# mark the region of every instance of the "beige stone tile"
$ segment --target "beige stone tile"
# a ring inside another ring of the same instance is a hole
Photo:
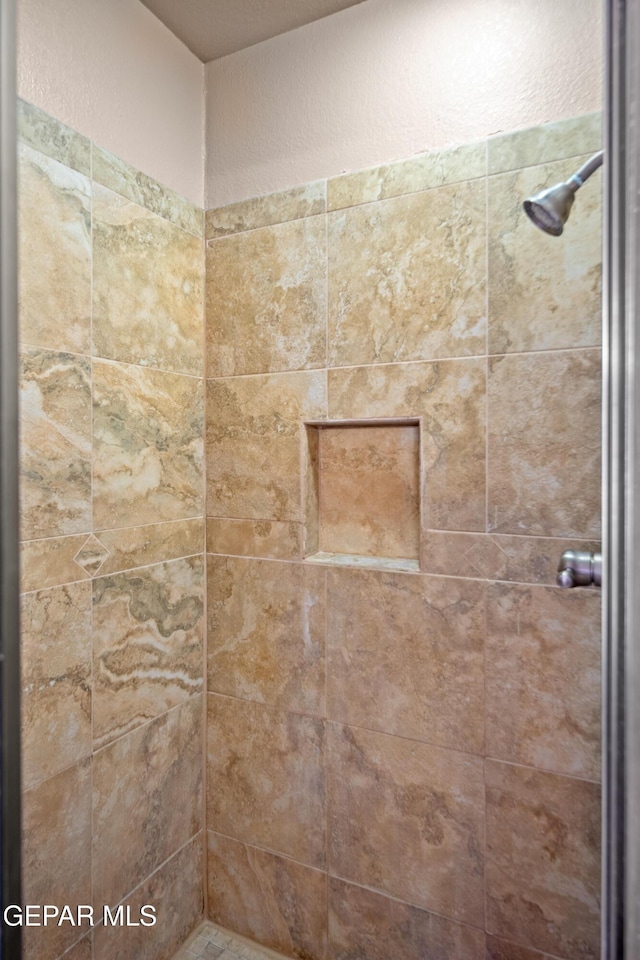
[[[267,947],[292,957],[304,957],[308,960],[324,960],[326,953],[326,914],[327,910],[326,875],[308,867],[208,831],[208,879],[210,914],[213,920]]]
[[[209,517],[206,522],[207,534],[207,552],[215,554],[246,556],[269,559],[294,560],[301,558],[302,527],[300,523],[263,520],[238,520],[213,518]]]
[[[594,350],[493,358],[489,365],[489,436],[488,440],[489,530],[498,533],[532,534],[548,537],[598,538],[600,529],[600,421],[601,417],[600,352]]]
[[[192,557],[96,578],[93,583],[93,611],[92,620],[94,689],[93,712],[93,733],[95,745],[101,746],[165,712],[203,688],[204,577],[202,557]]]
[[[488,169],[490,175],[524,167],[596,152],[602,147],[602,116],[600,111],[489,138],[488,143]]]
[[[35,106],[18,97],[16,102],[17,116],[17,134],[20,141],[87,177],[91,177],[91,144],[88,139]]]
[[[484,919],[484,787],[482,759],[408,740],[331,723],[328,736],[328,842],[330,873],[369,887],[450,918],[480,925]]]
[[[580,541],[575,538],[567,539],[442,531],[438,530],[424,530],[422,541],[422,569],[430,573],[449,576],[457,576],[539,584],[555,585],[559,559],[565,550],[577,548],[591,552],[599,551],[602,547],[599,541]]]
[[[396,558],[418,559],[420,548],[420,431],[418,424],[405,426],[372,426],[323,429],[319,431],[319,546],[322,551]]]
[[[23,836],[22,859],[24,904],[53,904],[62,908],[66,904],[75,909],[80,904],[91,904],[91,759],[86,759],[25,792],[23,799]],[[81,936],[83,930],[64,922],[61,926],[54,925],[25,927],[23,931],[24,960],[54,960]]]
[[[93,945],[92,947],[93,934],[88,934],[69,950],[64,953],[63,960],[93,960]]]
[[[106,548],[95,535],[91,534],[77,553],[74,560],[85,572],[91,576],[95,576],[100,570],[108,555],[108,551]]]
[[[461,146],[422,154],[406,159],[357,172],[344,174],[327,181],[327,205],[329,210],[333,210],[414,193],[449,184],[484,177],[486,170],[486,142]]]
[[[485,960],[555,960],[550,955],[541,953],[535,950],[529,949],[495,937],[487,936]]]
[[[600,775],[600,650],[601,642],[600,609],[601,599],[598,592],[582,590],[566,591],[551,587],[491,584],[487,596],[486,713],[487,752],[492,757],[561,773],[597,780]]]
[[[209,243],[206,251],[207,329],[207,376],[214,377],[273,372],[325,366],[326,352],[327,269],[326,264],[326,222],[324,216],[293,221],[223,238]]]
[[[200,696],[195,696],[169,712],[97,752],[94,757],[93,809],[93,884],[94,902],[98,904],[116,904],[199,831],[202,825],[202,701]]]
[[[293,521],[301,521],[301,455],[303,420],[326,417],[326,375],[322,372],[301,372],[207,381],[207,409],[216,413],[208,417],[206,438],[208,470],[207,483],[207,514],[211,516],[247,519]]]
[[[495,354],[523,351],[590,346],[599,346],[601,342],[602,211],[601,206],[602,182],[593,182],[578,194],[571,216],[560,238],[551,237],[535,227],[523,211],[523,200],[571,176],[584,158],[529,168],[491,178],[488,187],[489,245],[489,352]]]
[[[204,834],[201,832],[149,878],[126,900],[124,907],[130,909],[132,920],[139,920],[141,906],[154,905],[158,922],[153,926],[128,927],[124,926],[108,927],[100,926],[95,929],[94,960],[112,960],[116,957],[120,960],[170,960],[203,915],[203,877],[202,870]]]
[[[326,211],[326,181],[322,180],[313,182],[281,192],[242,201],[219,208],[210,209],[205,212],[205,236],[207,240],[236,233],[321,214]]]
[[[92,149],[92,172],[94,181],[171,222],[199,238],[203,237],[203,210],[190,201],[180,196],[168,187],[164,186],[111,153],[93,144]]]
[[[485,187],[483,181],[472,181],[330,214],[328,222],[329,279],[329,364],[335,366],[440,358],[484,354],[486,345],[486,214]]]
[[[325,810],[324,787],[325,734],[323,721],[315,718],[285,713],[268,706],[210,694],[208,698],[208,782],[213,785],[207,796],[207,828],[239,840],[270,849],[312,866],[323,867],[325,858]]]
[[[94,447],[93,484],[95,528],[101,530],[193,517],[202,513],[203,434],[203,409],[201,381],[191,377],[115,363],[94,360]]]
[[[204,519],[196,518],[189,520],[181,520],[151,524],[123,529],[107,530],[98,533],[100,540],[110,552],[100,569],[102,575],[197,554],[203,552],[204,536]]]
[[[303,565],[239,558],[208,556],[207,561],[208,691],[312,714],[324,715],[325,633],[324,570]]]
[[[481,931],[455,922],[331,877],[329,881],[329,910],[330,954],[333,960],[355,960],[361,958],[368,960],[413,960],[430,957],[440,960],[484,960],[484,936]]]
[[[90,348],[91,305],[91,185],[87,177],[21,143],[18,150],[19,332],[22,341],[32,345],[87,354]]]
[[[87,540],[87,534],[82,535],[21,542],[20,550],[20,591],[25,592],[52,587],[88,578],[89,574],[75,562],[74,558]]]
[[[36,592],[23,597],[21,605],[22,745],[22,778],[24,787],[29,788],[91,754],[91,589],[88,583],[83,582]]]
[[[328,371],[329,417],[336,418],[422,417],[421,437],[423,522],[426,528],[485,531],[486,504],[485,499],[485,430],[486,385],[485,360],[462,359],[431,363],[397,364]]]
[[[486,769],[487,797],[487,930],[514,942],[572,960],[596,960],[599,956],[600,813],[599,788],[597,784],[487,760]]]
[[[21,358],[20,383],[20,415],[21,437],[20,460],[21,538],[27,540],[88,532],[91,527],[91,372],[89,359],[42,349],[24,349]]]
[[[96,356],[201,376],[203,367],[202,346],[204,327],[204,290],[201,241],[163,218],[96,184],[93,199],[93,351]]]
[[[344,569],[327,571],[327,712],[330,719],[482,755],[484,744],[484,641],[485,589],[482,583],[389,573]]]

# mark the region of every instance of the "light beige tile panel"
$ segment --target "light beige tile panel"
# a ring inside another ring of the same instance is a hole
[[[18,150],[19,334],[22,341],[31,345],[86,354],[90,352],[91,306],[91,182],[87,177],[21,143]]]
[[[109,553],[98,571],[102,575],[109,574],[157,563],[195,555],[203,551],[204,543],[204,520],[200,518],[179,520],[120,529],[98,531],[97,536]]]
[[[422,417],[422,519],[426,528],[485,531],[486,518],[485,486],[486,482],[485,433],[486,384],[485,360],[462,359],[427,363],[381,365],[328,371],[329,417],[337,418]]]
[[[495,532],[561,538],[597,539],[600,532],[600,483],[601,413],[600,350],[585,350],[497,357],[489,361],[488,510],[489,530]]]
[[[91,588],[89,583],[81,582],[32,593],[23,598],[21,606],[21,679],[22,783],[25,788],[30,788],[90,755],[92,751],[91,630]]]
[[[569,178],[586,157],[537,166],[490,178],[488,187],[489,248],[489,352],[493,354],[601,345],[602,211],[602,183],[600,173],[578,194],[568,222],[561,237],[551,237],[533,226],[522,207],[523,201],[541,190]]]
[[[448,918],[482,926],[484,919],[484,792],[483,761],[479,758],[397,737],[331,723],[328,732],[329,873],[385,893]]]
[[[93,192],[93,305],[92,322],[93,352],[96,356],[198,376],[203,370],[202,344],[204,325],[204,289],[201,241],[161,217],[105,188],[95,184]]]
[[[260,229],[210,242],[206,251],[207,376],[216,377],[324,367],[326,363],[326,317],[327,305],[326,218],[320,215]]]
[[[22,859],[24,903],[68,905],[75,913],[78,904],[92,904],[91,889],[91,759],[86,759],[25,792],[23,799],[23,838]],[[26,960],[55,960],[82,935],[83,930],[64,922],[61,926],[53,925],[25,927],[23,931],[23,955]]]
[[[325,713],[325,570],[301,564],[287,564],[240,558],[207,556],[208,691],[320,716]]]
[[[126,199],[144,207],[199,238],[203,237],[203,210],[192,203],[103,148],[92,144],[92,172],[94,181],[119,194]]]
[[[600,847],[600,789],[594,783],[487,760],[486,769],[487,797],[487,931],[507,940],[570,960],[597,960],[600,956],[599,929]]]
[[[91,177],[91,143],[88,139],[35,106],[18,97],[17,102],[17,131],[19,140],[38,151],[87,177]]]
[[[21,443],[20,455],[21,537],[27,540],[80,533],[91,529],[91,365],[89,359],[70,354],[35,348],[26,348],[21,352],[20,369],[20,409]]]
[[[208,209],[205,214],[205,236],[207,240],[281,223],[326,213],[326,181],[320,180],[277,193],[242,201],[219,208]]]
[[[261,704],[208,694],[207,769],[208,794],[207,799],[207,828],[233,838],[282,854],[307,865],[322,868],[325,863],[325,799],[324,776],[325,752],[325,723],[317,718],[289,713]]]
[[[94,694],[93,705],[93,733],[95,746],[101,746],[162,714],[201,690],[203,685],[204,579],[203,558],[199,556],[137,569],[131,572],[101,576],[93,581],[92,629]]]
[[[332,877],[329,877],[329,922],[330,956],[336,960],[352,960],[357,957],[369,960],[415,960],[419,957],[433,957],[439,960],[484,960],[484,934],[479,930],[447,919]]]
[[[327,180],[327,205],[329,211],[423,191],[441,186],[483,177],[486,172],[486,142],[454,147],[422,154],[406,159],[376,167],[342,175]]]
[[[263,520],[224,519],[208,517],[206,521],[207,537],[207,553],[284,560],[294,560],[301,559],[302,528],[300,523]]]
[[[115,956],[123,960],[157,960],[161,957],[171,958],[191,932],[203,915],[203,879],[202,872],[204,833],[201,832],[147,879],[124,902],[125,909],[129,909],[132,920],[138,920],[142,905],[153,905],[156,910],[157,923],[154,927],[144,926],[135,927],[119,926],[113,927],[97,926],[94,934],[94,960],[112,960]]]
[[[486,348],[486,202],[484,181],[471,181],[328,214],[329,296],[329,364],[335,366],[480,355]]]
[[[21,545],[20,563],[21,591],[25,592],[57,586],[89,578],[90,574],[77,563],[74,559],[89,538],[89,533],[79,535],[38,540],[24,541]]]
[[[325,960],[327,941],[326,923],[327,913],[326,874],[314,869],[208,831],[208,890],[210,919],[266,947],[294,957],[304,957],[308,960]]]
[[[486,720],[487,754],[491,757],[597,781],[600,777],[601,680],[600,673],[601,628],[599,592],[587,590],[563,590],[551,587],[490,584],[487,598],[486,685]]]
[[[484,753],[484,652],[485,586],[475,582],[368,571],[340,569],[327,571],[327,714],[329,719],[477,754]]]
[[[422,570],[428,573],[443,575],[538,584],[555,585],[559,559],[565,550],[577,548],[591,552],[597,552],[602,548],[598,540],[587,541],[576,538],[564,539],[444,531],[438,530],[424,530],[422,544]]]
[[[117,904],[141,883],[161,864],[180,849],[202,829],[202,699],[197,696],[94,754],[93,804],[93,885],[94,903]]]
[[[202,382],[196,378],[117,363],[94,360],[93,365],[94,445],[93,470],[94,528],[101,530],[195,517],[202,514],[203,439],[203,409]]]
[[[486,960],[558,960],[550,955],[525,947],[519,946],[508,941],[488,935],[486,947]]]
[[[64,954],[64,960],[93,960],[93,933],[88,933],[80,941]]]
[[[326,374],[318,370],[291,373],[212,380],[207,381],[207,409],[213,413],[207,418],[206,435],[207,464],[207,515],[212,517],[286,521],[301,521],[301,457],[303,420],[326,418]]]
[[[577,157],[581,155],[598,151],[602,146],[602,115],[600,111],[489,138],[488,143],[488,173],[494,174],[566,158]]]

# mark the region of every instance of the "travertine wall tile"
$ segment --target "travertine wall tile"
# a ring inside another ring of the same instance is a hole
[[[82,533],[91,529],[91,366],[88,359],[70,354],[34,348],[24,350],[21,357],[20,386],[21,448],[20,480],[22,540]]]
[[[22,861],[24,902],[30,904],[69,905],[74,911],[79,904],[91,904],[91,759],[86,759],[23,793],[23,838]],[[23,934],[24,960],[55,960],[82,935],[78,927],[65,923],[59,926],[55,925],[25,927]]]
[[[600,670],[601,629],[600,618],[601,597],[598,591],[492,584],[488,588],[486,666],[486,708],[487,754],[492,757],[595,780],[600,777],[600,707],[601,693]]]
[[[91,587],[86,581],[28,594],[23,597],[21,608],[22,739],[22,769],[23,787],[29,788],[90,755],[92,751],[92,702],[91,679]]]
[[[597,784],[487,760],[486,767],[487,795],[487,930],[498,936],[570,960],[596,960],[600,955],[599,932],[599,906],[600,791]]]
[[[269,704],[280,708],[324,716],[325,659],[325,570],[302,565],[240,558],[208,556],[207,561],[208,691]]]
[[[484,960],[484,934],[479,930],[460,924],[332,877],[329,880],[329,919],[330,953],[332,960],[390,960],[414,960],[427,957],[439,960]]]
[[[112,573],[202,553],[204,538],[204,521],[200,518],[157,523],[121,529],[100,531],[97,535],[109,553],[99,571],[101,575]]]
[[[17,130],[18,140],[41,152],[47,156],[88,177],[91,177],[91,142],[85,137],[38,108],[18,97],[16,102],[17,116]]]
[[[329,293],[329,364],[337,366],[476,355],[484,353],[486,332],[486,218],[485,187],[483,181],[474,181],[328,214]]]
[[[195,378],[125,364],[93,361],[94,444],[93,477],[94,522],[97,530],[192,517],[202,514],[203,430],[203,402],[201,381]]]
[[[300,523],[265,520],[239,520],[214,518],[208,517],[206,522],[207,536],[207,552],[215,554],[286,560],[301,560],[302,527]]]
[[[61,585],[88,578],[90,574],[79,565],[74,559],[88,539],[87,533],[75,536],[23,541],[20,548],[20,559],[21,591],[26,592]]]
[[[369,887],[450,918],[482,926],[484,919],[484,792],[483,763],[482,759],[409,740],[331,723],[328,732],[328,844],[330,873]]]
[[[208,888],[211,919],[225,927],[291,957],[326,960],[326,924],[327,910],[326,875],[319,871],[287,859],[227,838],[208,831]]]
[[[207,240],[281,223],[321,214],[326,212],[326,180],[313,182],[278,193],[246,200],[219,208],[207,210],[205,216],[205,236]]]
[[[211,786],[207,798],[207,829],[286,855],[311,866],[323,867],[325,862],[325,800],[324,796],[325,724],[319,719],[285,712],[260,704],[208,694],[207,780]]]
[[[196,695],[169,712],[98,751],[94,757],[93,800],[93,894],[96,903],[117,904],[167,859],[202,829],[202,699]]]
[[[290,521],[301,521],[301,484],[300,469],[303,420],[326,417],[326,375],[322,372],[304,372],[210,380],[207,384],[207,405],[206,444],[208,469],[207,476],[207,515],[214,517]]]
[[[202,556],[197,556],[96,578],[93,582],[92,634],[93,642],[93,735],[96,746],[101,746],[142,724],[159,716],[203,688],[204,573]]]
[[[489,936],[487,938],[485,960],[555,960],[550,955],[524,947],[516,945],[508,941]]]
[[[498,533],[530,534],[551,537],[598,538],[600,529],[600,415],[601,411],[600,350],[588,350],[498,357],[490,359],[488,385],[489,407],[488,468],[489,490],[489,529]]]
[[[482,755],[484,746],[484,649],[485,585],[474,582],[389,573],[343,569],[327,570],[327,650],[328,718]]]
[[[202,874],[204,834],[202,831],[155,872],[124,902],[124,909],[129,909],[132,920],[138,920],[141,906],[154,905],[158,921],[154,927],[140,926],[97,927],[94,933],[94,960],[112,960],[117,957],[121,960],[170,960],[188,937],[203,915],[203,891]]]
[[[201,375],[203,366],[202,343],[204,288],[202,273],[202,244],[200,240],[142,206],[126,200],[111,191],[95,185],[93,192],[93,316],[92,331],[94,356],[160,368],[196,376]]]
[[[599,111],[577,117],[571,118],[489,138],[488,143],[488,173],[493,174],[556,160],[597,152],[602,146],[602,115]]]
[[[489,246],[489,352],[493,354],[590,346],[599,346],[601,341],[602,209],[602,191],[595,182],[579,193],[561,238],[553,238],[533,226],[522,207],[523,200],[538,193],[540,189],[568,179],[587,157],[556,162],[490,178],[488,186]]]
[[[91,183],[87,177],[21,143],[18,152],[19,332],[22,342],[36,346],[85,354],[89,353],[91,321]]]
[[[297,220],[223,238],[209,243],[206,250],[207,330],[207,377],[217,377],[322,367],[326,365],[326,302],[327,296],[326,227],[325,216]]]

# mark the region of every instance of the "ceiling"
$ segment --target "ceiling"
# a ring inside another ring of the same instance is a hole
[[[364,0],[142,0],[145,6],[150,10],[197,56],[204,62],[217,59],[357,4]]]

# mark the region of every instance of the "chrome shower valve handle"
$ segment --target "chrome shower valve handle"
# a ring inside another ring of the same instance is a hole
[[[602,558],[600,553],[570,549],[563,552],[558,565],[558,570],[556,581],[560,587],[569,588],[594,585],[600,588],[601,584]]]

